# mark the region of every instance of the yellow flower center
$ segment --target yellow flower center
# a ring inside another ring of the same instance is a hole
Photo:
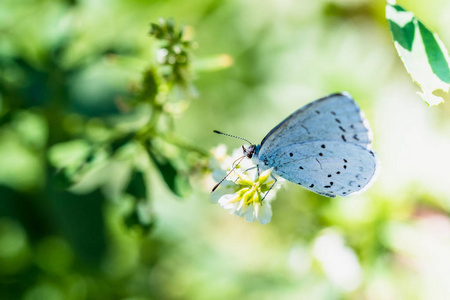
[[[250,179],[250,177],[244,174],[237,174],[238,178],[237,182],[237,193],[235,197],[229,203],[239,202],[242,200],[244,205],[249,206],[249,205],[262,204],[263,194],[269,191],[274,181],[266,182],[269,176],[270,176],[271,170],[266,170],[254,181]]]

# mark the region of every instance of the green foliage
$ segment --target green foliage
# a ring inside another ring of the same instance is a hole
[[[118,216],[129,230],[145,236],[151,233],[156,217],[152,211],[151,199],[154,193],[149,187],[151,179],[164,183],[175,196],[186,196],[190,191],[188,177],[194,165],[185,157],[195,155],[198,161],[206,157],[203,152],[176,137],[173,124],[175,117],[188,106],[194,95],[191,51],[194,44],[184,36],[183,29],[177,29],[172,19],[160,19],[158,24],[152,23],[147,47],[153,54],[153,58],[142,65],[142,79],[131,88],[115,83],[120,78],[117,68],[109,68],[95,62],[72,60],[69,64],[68,57],[74,46],[69,31],[62,35],[57,43],[46,44],[38,64],[21,51],[13,51],[9,55],[0,57],[0,65],[5,71],[0,75],[2,133],[21,137],[19,143],[29,148],[37,154],[41,180],[33,179],[34,185],[29,187],[12,178],[13,183],[19,184],[17,192],[2,186],[0,191],[6,215],[18,209],[18,214],[33,213],[36,220],[45,219],[48,225],[40,224],[41,232],[37,233],[38,240],[50,234],[58,234],[69,244],[82,268],[96,269],[101,267],[108,252],[108,234],[104,226],[108,223],[104,208],[108,202],[118,201],[127,207]],[[126,52],[116,45],[112,44],[91,53],[92,58],[119,59]],[[3,140],[6,153],[10,153],[10,145]],[[26,205],[26,201],[33,202],[34,206]],[[0,298],[6,295],[0,290]],[[4,172],[4,178],[11,176]]]
[[[60,142],[50,146],[49,153],[49,160],[56,169],[58,174],[64,174],[69,184],[75,186],[81,182],[86,181],[85,177],[99,169],[105,168],[127,148],[131,148],[131,155],[143,155],[140,159],[144,161],[151,159],[155,164],[156,168],[150,169],[140,167],[138,162],[133,162],[132,157],[127,158],[128,164],[127,169],[132,175],[127,188],[123,192],[133,197],[136,203],[140,201],[148,201],[150,196],[146,187],[148,181],[146,177],[148,173],[159,172],[170,190],[178,196],[182,195],[178,182],[187,182],[186,175],[178,169],[171,161],[170,155],[166,156],[167,141],[163,143],[152,143],[154,139],[164,140],[164,136],[173,135],[173,127],[165,125],[172,122],[173,114],[165,108],[172,103],[176,106],[181,101],[189,101],[192,97],[187,89],[192,89],[191,79],[190,56],[191,42],[183,39],[183,30],[176,30],[172,20],[161,19],[159,24],[151,24],[150,35],[154,36],[159,42],[155,52],[160,53],[162,50],[165,55],[145,70],[139,92],[127,96],[128,100],[121,100],[120,105],[126,107],[123,116],[139,118],[133,111],[146,110],[151,112],[150,117],[146,117],[143,125],[129,127],[124,130],[125,119],[118,116],[113,122],[107,118],[91,120],[87,119],[81,120],[87,128],[81,135],[84,139],[73,140],[66,142]],[[99,182],[91,187],[74,190],[84,193],[90,193],[90,189],[103,185]],[[177,94],[176,89],[186,90],[184,94]],[[180,152],[189,152],[193,150],[180,149],[175,151]],[[137,215],[137,204],[132,215]],[[190,165],[184,164],[183,168],[187,169]],[[142,224],[147,230],[148,224]],[[109,181],[106,177],[102,181]],[[134,221],[133,225],[140,224]],[[126,224],[130,224],[128,218]]]
[[[434,93],[440,90],[449,93],[450,84],[450,60],[447,49],[437,35],[429,30],[422,22],[415,17],[413,13],[407,11],[399,5],[386,4],[386,15],[396,48],[407,70],[411,75],[413,79],[422,89],[423,93],[420,94],[425,102],[430,105],[436,105],[443,102],[443,98]]]
[[[191,54],[190,54],[193,44],[191,41],[184,39],[184,29],[176,30],[172,19],[164,19],[160,18],[159,24],[152,23],[151,26],[150,34],[162,42],[162,46],[158,52],[158,60],[162,65],[163,75],[166,81],[181,84],[186,87],[190,85],[191,78],[192,76],[190,68]]]

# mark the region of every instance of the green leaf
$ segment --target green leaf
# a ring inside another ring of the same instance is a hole
[[[413,13],[407,11],[399,5],[392,5],[388,4],[386,7],[386,16],[396,49],[404,64],[413,79],[422,89],[422,93],[419,92],[425,102],[430,105],[436,105],[444,101],[442,97],[438,96],[440,90],[448,93],[450,86],[450,59],[447,50],[437,35],[429,30],[424,24],[415,17]]]
[[[50,148],[49,153],[49,159],[52,165],[57,168],[61,168],[72,167],[77,168],[80,164],[84,162],[89,155],[91,148],[90,144],[87,141],[79,139],[81,140],[74,140],[67,142],[56,144]]]
[[[170,190],[176,195],[181,197],[185,195],[189,188],[189,184],[187,178],[180,173],[171,161],[170,159],[159,153],[154,149],[150,146],[148,149],[149,154]]]
[[[169,187],[171,191],[178,195],[178,190],[176,186],[176,183],[175,179],[177,175],[177,171],[176,169],[172,164],[166,157],[160,156],[157,157],[152,151],[149,151],[150,155],[161,174],[168,187]]]
[[[141,230],[143,234],[148,234],[153,228],[155,224],[154,216],[151,210],[148,202],[144,201],[138,201],[135,206],[132,212],[124,218],[125,225],[130,229],[134,229],[137,228]]]
[[[131,177],[130,181],[126,190],[126,194],[127,193],[133,196],[137,199],[147,199],[147,183],[145,178],[145,174],[141,171],[137,170],[134,170]]]

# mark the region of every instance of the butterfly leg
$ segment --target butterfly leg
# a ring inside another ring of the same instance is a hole
[[[265,194],[262,200],[261,201],[261,202],[264,201],[264,200],[268,194],[275,185],[277,182],[276,176],[275,178],[271,173],[270,177],[274,179],[274,182],[269,189]]]
[[[252,170],[256,168],[258,168],[258,166],[254,166],[254,167],[249,168],[243,171],[246,172]]]

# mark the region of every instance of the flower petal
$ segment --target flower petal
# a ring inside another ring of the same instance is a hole
[[[244,216],[246,221],[249,222],[253,222],[255,221],[255,217],[254,208],[253,206],[250,206],[247,210],[243,216]]]
[[[266,170],[263,172],[261,174],[258,179],[258,182],[261,184],[265,183],[271,174],[272,170],[272,168],[267,170]]]
[[[270,203],[266,202],[265,201],[259,210],[259,212],[257,216],[258,221],[263,225],[264,225],[270,222],[271,220],[272,215],[272,211]]]

